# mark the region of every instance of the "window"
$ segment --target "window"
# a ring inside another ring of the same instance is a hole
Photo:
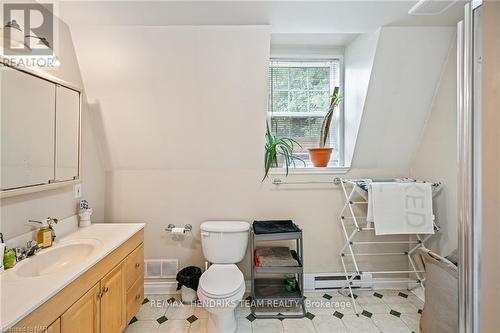
[[[341,87],[340,76],[340,59],[324,60],[286,60],[272,59],[270,65],[269,110],[268,114],[271,131],[277,136],[291,138],[299,142],[302,147],[296,146],[294,151],[296,156],[304,160],[307,167],[313,167],[309,160],[308,148],[318,147],[319,143],[320,128],[324,117],[328,110],[331,95],[335,86]],[[341,130],[342,120],[342,105],[340,105],[333,118],[327,144],[334,149],[329,166],[342,166],[342,146]],[[303,166],[299,161],[296,167]]]

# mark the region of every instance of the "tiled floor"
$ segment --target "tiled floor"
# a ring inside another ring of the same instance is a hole
[[[239,333],[306,333],[310,332],[325,333],[356,333],[381,332],[385,333],[418,332],[420,314],[423,304],[420,299],[409,292],[396,290],[378,290],[376,291],[355,291],[357,302],[361,315],[356,316],[350,300],[334,291],[322,292],[305,292],[306,300],[307,318],[299,319],[256,319],[250,312],[247,302],[243,302],[236,312]],[[179,295],[147,295],[140,310],[127,329],[125,333],[205,333],[208,314],[204,309],[198,306],[184,306],[179,300]]]

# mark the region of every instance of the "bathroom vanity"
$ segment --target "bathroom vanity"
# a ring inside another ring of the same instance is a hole
[[[144,298],[144,224],[139,223],[127,224],[111,223],[107,224],[94,224],[86,228],[81,228],[57,241],[54,246],[18,263],[15,267],[4,272],[0,276],[1,299],[0,316],[0,326],[3,331],[62,333],[72,333],[77,327],[80,332],[120,333],[124,331],[128,323],[138,310]]]

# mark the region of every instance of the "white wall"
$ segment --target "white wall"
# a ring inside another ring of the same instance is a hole
[[[77,207],[79,200],[74,198],[73,186],[60,189],[1,199],[0,206],[0,229],[6,239],[14,237],[31,230],[25,223],[30,219],[42,219],[48,216],[64,218],[74,215],[77,211]],[[97,222],[104,220],[104,195],[105,173],[101,163],[93,133],[93,125],[88,113],[88,106],[84,98],[82,117],[82,189],[83,195],[94,208],[93,220]],[[63,80],[79,88],[83,88],[83,84],[73,45],[72,37],[68,26],[63,22],[59,20],[59,47],[57,51],[61,64],[60,68],[47,70],[47,73]]]
[[[349,44],[345,51],[345,65],[344,110],[344,128],[345,136],[344,159],[347,165],[350,165],[353,157],[362,116],[364,111],[366,98],[372,72],[376,49],[380,33],[380,28],[375,32],[362,35]]]
[[[343,240],[337,218],[343,203],[341,192],[334,185],[321,188],[298,188],[278,189],[267,181],[262,184],[264,136],[267,100],[267,83],[270,29],[266,26],[145,27],[141,26],[74,26],[72,30],[87,92],[92,103],[93,114],[103,122],[98,135],[107,162],[106,191],[106,220],[110,222],[143,221],[147,223],[145,231],[146,258],[179,258],[181,266],[203,264],[199,233],[199,224],[206,219],[292,219],[305,230],[305,268],[307,272],[329,272],[341,270],[338,255]],[[348,173],[345,177],[377,177],[408,176],[410,163],[395,153],[381,166],[376,159],[365,159]],[[364,139],[362,150],[373,149],[373,141],[378,139],[379,129],[369,123],[387,115],[387,108],[376,105],[375,118],[368,117],[362,119],[369,142]],[[174,241],[163,229],[170,223],[180,226],[189,223],[193,225],[194,240]],[[430,95],[436,85],[446,53],[441,46],[432,44],[437,54],[435,59],[436,81],[428,88]],[[379,60],[379,76],[386,71],[406,71],[414,62],[396,62],[397,70],[388,62]],[[296,176],[290,180],[332,180],[332,175]],[[406,262],[395,260],[385,264],[385,268],[402,268]],[[416,152],[416,147],[400,147],[403,154],[409,149]],[[422,132],[423,122],[414,129],[417,134]],[[430,112],[423,104],[421,112],[426,115]],[[368,269],[378,263],[370,258]],[[385,106],[391,105],[392,99],[386,98]],[[430,39],[436,43],[443,40]],[[392,43],[389,50],[396,49]]]
[[[436,218],[441,230],[429,244],[433,250],[445,256],[449,254],[458,247],[457,190],[458,173],[457,138],[457,81],[456,44],[452,44],[448,54],[446,64],[433,101],[432,110],[427,121],[416,156],[412,164],[410,173],[411,177],[433,181],[439,181],[443,183],[443,190],[435,197],[434,204]]]
[[[263,142],[263,136],[250,136],[245,133],[263,133],[265,114],[267,80],[267,60],[269,53],[268,27],[245,28],[161,27],[90,27],[83,30],[73,29],[79,40],[79,55],[89,97],[98,101],[104,128],[104,137],[111,148],[110,161],[112,169],[182,169],[186,168],[231,169],[246,169],[261,165],[262,153],[247,148]],[[120,44],[111,42],[120,39]]]

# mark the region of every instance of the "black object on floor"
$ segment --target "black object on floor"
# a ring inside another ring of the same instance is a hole
[[[188,266],[179,271],[176,277],[178,284],[177,290],[179,290],[183,285],[196,291],[198,287],[199,280],[202,274],[201,268],[193,266]]]
[[[254,234],[265,234],[280,233],[295,232],[299,232],[300,230],[297,225],[294,224],[292,220],[273,220],[269,221],[254,221],[253,224]]]

